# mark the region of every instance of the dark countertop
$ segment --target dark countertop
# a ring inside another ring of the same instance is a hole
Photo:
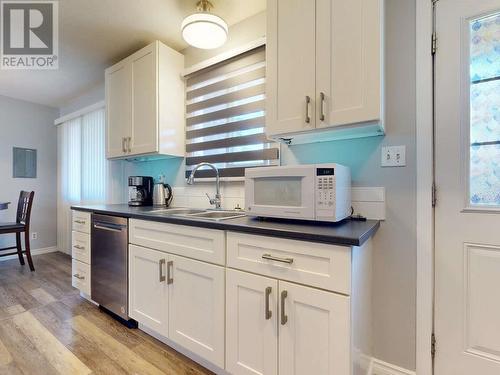
[[[114,205],[101,205],[71,206],[72,209],[89,212],[139,219],[176,224],[247,233],[251,234],[264,235],[305,241],[350,246],[360,246],[376,232],[380,225],[379,220],[370,220],[362,221],[346,220],[339,223],[326,223],[302,221],[269,219],[261,219],[249,217],[240,217],[219,221],[197,218],[190,218],[150,212],[159,207],[130,207],[125,204],[116,204]]]

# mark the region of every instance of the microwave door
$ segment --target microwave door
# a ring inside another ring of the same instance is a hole
[[[315,185],[315,178],[312,170],[298,167],[279,171],[270,169],[265,172],[261,170],[259,174],[254,176],[248,176],[246,185],[247,209],[252,216],[260,216],[309,220],[314,220],[315,197],[314,193]]]

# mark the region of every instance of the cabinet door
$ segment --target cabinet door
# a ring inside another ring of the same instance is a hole
[[[127,153],[126,138],[131,136],[132,104],[132,92],[131,67],[126,64],[118,64],[113,67],[108,69],[105,74],[106,90],[107,129],[107,158],[121,157]]]
[[[350,297],[280,281],[279,286],[280,293],[279,340],[279,366],[281,374],[294,375],[334,375],[351,373],[350,332]]]
[[[168,255],[164,253],[157,251],[129,244],[129,316],[153,330],[166,337],[168,336],[168,291],[166,279],[166,270],[168,259]]]
[[[156,43],[152,44],[133,55],[131,63],[133,85],[132,94],[133,108],[131,138],[131,148],[130,155],[150,153],[158,152],[157,92],[157,62]]]
[[[382,0],[316,0],[317,7],[316,30],[316,78],[317,124],[318,128],[366,122],[377,121],[381,118],[380,108],[381,96],[381,24]],[[323,93],[324,99],[320,98]]]
[[[235,270],[227,269],[226,274],[226,369],[229,373],[237,375],[275,375],[278,371],[278,343],[277,330],[278,308],[277,302],[278,290],[278,281],[272,279]]]
[[[266,80],[266,134],[270,136],[303,131],[315,128],[315,25],[315,0],[267,0],[267,13]],[[308,105],[306,97],[311,98]]]
[[[173,341],[210,362],[222,368],[224,367],[224,309],[225,303],[224,268],[173,255],[169,257],[173,263],[171,273],[173,281],[169,286],[169,338]]]

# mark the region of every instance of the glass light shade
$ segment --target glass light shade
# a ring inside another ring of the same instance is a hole
[[[182,23],[182,36],[187,43],[197,48],[204,49],[213,49],[221,46],[227,41],[228,29],[226,22],[221,18],[212,14],[206,13],[195,13],[185,18]]]

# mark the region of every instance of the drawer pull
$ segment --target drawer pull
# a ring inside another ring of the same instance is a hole
[[[86,221],[80,220],[75,220],[75,223],[79,224],[83,224],[82,225],[86,223]]]
[[[265,292],[265,319],[268,320],[272,317],[272,311],[271,311],[269,306],[270,304],[270,297],[272,290],[272,288],[270,287],[266,287]]]
[[[76,245],[72,246],[76,249],[80,250],[84,250],[86,248],[84,246]]]
[[[159,264],[159,281],[160,283],[165,281],[166,279],[163,273],[163,268],[165,264],[166,260],[164,259],[160,259]]]
[[[287,323],[288,319],[288,317],[285,313],[285,300],[287,297],[287,291],[285,290],[281,292],[281,325],[285,325]]]
[[[262,260],[263,259],[280,262],[290,264],[292,264],[294,260],[293,258],[284,258],[276,257],[270,254],[263,254],[262,256]]]
[[[73,276],[78,279],[81,280],[85,280],[85,277],[78,274],[74,274]]]
[[[167,284],[173,284],[173,278],[171,274],[171,272],[173,268],[173,261],[169,261],[168,263],[167,261]]]

